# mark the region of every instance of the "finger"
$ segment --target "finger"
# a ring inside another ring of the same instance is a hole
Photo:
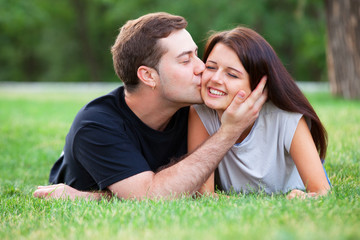
[[[310,198],[314,198],[318,197],[318,194],[314,192],[311,192],[307,193],[307,196]]]
[[[245,104],[247,104],[249,108],[254,108],[255,111],[261,109],[262,105],[266,102],[267,98],[267,91],[264,91],[265,86],[266,84],[267,78],[265,75],[261,80],[257,86],[252,92],[247,99],[246,98]]]
[[[267,86],[258,98],[255,103],[255,104],[257,103],[261,105],[263,105],[266,101],[268,97],[268,91]]]
[[[59,186],[57,186],[55,187],[43,189],[39,189],[34,192],[34,196],[36,197],[48,199],[50,198],[57,199],[64,199],[67,197],[66,190],[65,188],[59,188]]]
[[[38,186],[37,189],[44,189],[51,188],[54,186],[52,185],[48,185],[46,186]]]
[[[41,194],[39,194],[39,190],[35,190],[37,191],[34,191],[33,196],[38,198],[42,198]]]
[[[267,81],[267,77],[266,75],[262,77],[257,87],[256,87],[254,91],[258,91],[263,92],[265,88]]]
[[[243,90],[240,90],[235,96],[230,104],[227,109],[228,112],[232,112],[237,110],[238,108],[239,110],[239,106],[244,102],[246,94]]]
[[[291,193],[290,193],[285,197],[289,200],[290,200],[294,198],[295,196],[295,194]]]
[[[262,94],[264,91],[266,84],[267,80],[267,76],[263,76],[262,78],[255,89],[252,92],[250,96],[252,96],[255,98],[253,99],[258,99]]]
[[[61,183],[60,184],[56,184],[43,186],[39,186],[36,188],[40,189],[44,189],[57,187],[61,187],[65,185],[66,184]]]
[[[303,194],[299,194],[297,197],[303,200],[308,198],[308,197],[307,193],[301,193]]]
[[[287,196],[288,199],[292,199],[296,197],[297,195],[297,190],[295,189],[296,190],[292,190]]]
[[[51,194],[53,191],[46,190],[42,189],[38,190],[36,190],[33,194],[34,197],[41,198],[48,198]]]
[[[261,108],[262,106],[266,101],[268,97],[268,91],[266,86],[265,88],[266,80],[267,82],[266,76],[264,76],[261,83],[257,86],[258,90],[256,93],[261,95],[256,95],[257,98],[255,100],[254,107],[258,108],[259,107]]]
[[[253,105],[252,110],[253,108],[253,112],[260,112],[261,109],[263,105],[264,105],[268,98],[267,95],[267,91],[265,90],[258,99],[257,99]]]
[[[305,197],[303,196],[307,194],[302,191],[297,189],[293,189],[287,196],[287,199],[290,199],[288,200],[299,197],[301,198]]]

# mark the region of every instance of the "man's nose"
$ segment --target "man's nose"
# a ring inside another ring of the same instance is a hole
[[[202,73],[205,69],[205,65],[200,58],[196,57],[196,65],[194,71],[195,74],[198,75]]]

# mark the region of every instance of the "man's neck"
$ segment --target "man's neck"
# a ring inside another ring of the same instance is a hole
[[[134,92],[130,93],[125,90],[125,100],[127,105],[142,122],[154,130],[163,131],[166,127],[170,121],[175,112],[180,109],[180,106],[170,106],[164,103],[164,100],[154,91],[150,89],[139,89]]]

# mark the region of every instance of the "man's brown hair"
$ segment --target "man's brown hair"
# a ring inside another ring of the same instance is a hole
[[[113,62],[115,71],[119,78],[123,81],[125,88],[129,91],[133,91],[137,86],[139,82],[137,75],[137,69],[142,65],[150,67],[158,70],[159,61],[161,57],[168,50],[161,47],[158,41],[159,39],[168,37],[173,31],[186,28],[187,22],[183,17],[161,12],[146,15],[134,20],[129,20],[120,30],[120,32],[111,50],[113,57]]]

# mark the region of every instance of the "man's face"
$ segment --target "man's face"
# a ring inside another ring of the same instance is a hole
[[[167,51],[161,58],[159,62],[159,72],[160,84],[159,89],[163,98],[171,104],[186,106],[197,103],[202,103],[200,92],[201,82],[201,75],[205,68],[204,63],[197,57],[197,46],[188,32],[184,29],[171,33],[167,38],[159,39],[160,43]]]

